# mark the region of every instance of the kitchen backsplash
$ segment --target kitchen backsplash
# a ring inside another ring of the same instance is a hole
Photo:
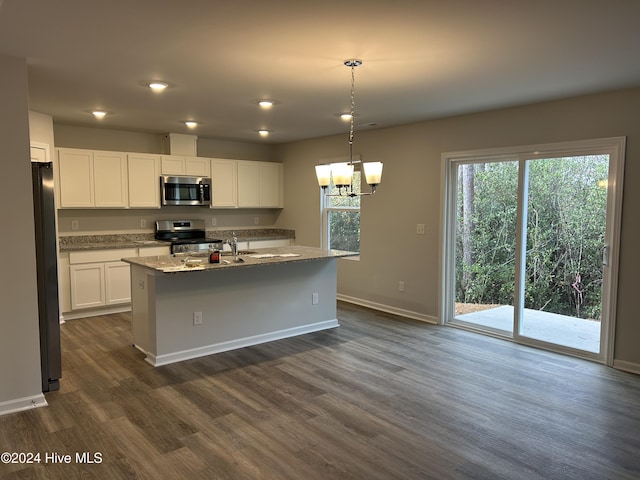
[[[114,233],[153,233],[155,220],[191,220],[195,219],[204,220],[207,230],[212,229],[218,230],[249,229],[257,229],[266,228],[274,225],[281,210],[277,209],[268,209],[216,210],[197,207],[166,207],[161,209],[140,210],[136,209],[108,209],[102,210],[96,209],[58,210],[58,230],[60,234],[67,235],[99,234]]]

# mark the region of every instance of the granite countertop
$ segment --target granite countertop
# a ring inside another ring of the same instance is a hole
[[[359,253],[336,250],[325,250],[319,248],[299,246],[258,249],[250,251],[238,256],[242,261],[235,264],[232,255],[222,255],[219,263],[212,264],[208,262],[208,255],[199,256],[184,254],[144,257],[123,258],[123,261],[135,265],[141,266],[159,273],[169,274],[216,270],[228,268],[241,268],[254,267],[272,264],[317,260],[322,259],[339,258],[358,255]],[[186,266],[187,259],[194,263],[194,266]]]
[[[153,233],[142,233],[140,234],[115,234],[93,235],[72,235],[59,237],[59,251],[64,252],[136,248],[160,246],[168,246],[167,242],[155,240]],[[217,239],[224,240],[231,239],[235,230],[239,242],[252,241],[286,239],[295,239],[295,230],[269,229],[210,230],[206,231],[207,239]]]

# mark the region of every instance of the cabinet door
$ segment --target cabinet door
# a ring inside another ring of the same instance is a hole
[[[259,163],[259,203],[261,207],[282,207],[283,199],[282,177],[283,169],[282,164],[276,163]]]
[[[104,270],[104,263],[70,265],[70,271],[71,295],[71,306],[73,310],[78,309],[97,307],[105,305]]]
[[[259,207],[259,196],[258,192],[259,184],[259,162],[242,161],[238,161],[237,171],[238,179],[237,186],[238,204],[239,207]]]
[[[128,192],[127,183],[127,161],[125,153],[111,152],[93,152],[93,168],[95,196],[95,207],[106,207],[110,208],[127,207],[128,203],[127,196]]]
[[[125,303],[129,303],[131,299],[130,267],[127,263],[119,261],[120,262],[110,262],[104,264],[105,270],[105,291],[106,297],[105,301],[106,305]]]
[[[60,204],[61,208],[73,208],[94,207],[93,165],[92,152],[88,150],[72,150],[60,149],[58,152],[58,172],[60,196]]]
[[[237,185],[237,161],[224,159],[211,159],[211,167],[212,189],[213,193],[211,207],[214,208],[233,208],[238,206]]]
[[[47,149],[44,147],[36,146],[32,144],[30,147],[31,162],[47,162],[48,160]]]
[[[134,154],[128,154],[128,192],[129,206],[135,208],[160,208],[160,191],[159,180],[161,168],[160,166],[161,162],[159,155]]]
[[[165,155],[161,155],[161,171],[163,175],[185,175],[185,156]]]
[[[210,177],[210,158],[192,157],[185,157],[185,171],[186,175],[195,176],[206,177]]]

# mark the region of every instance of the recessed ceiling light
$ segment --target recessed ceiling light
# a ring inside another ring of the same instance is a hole
[[[147,85],[155,92],[161,92],[165,90],[168,86],[168,84],[164,82],[154,81],[155,82],[151,82]]]
[[[273,101],[269,100],[262,100],[258,102],[258,103],[261,108],[267,109],[272,107],[274,103]]]
[[[92,113],[96,119],[102,119],[106,116],[107,112],[98,110],[94,110],[96,111],[92,111]]]
[[[198,122],[192,121],[186,121],[184,122],[187,127],[192,129],[197,127],[199,125]]]
[[[350,113],[343,113],[345,114],[341,114],[340,117],[343,121],[349,121],[351,118],[352,117]]]
[[[263,137],[267,137],[269,135],[270,131],[265,129],[262,129],[258,130],[259,135]]]

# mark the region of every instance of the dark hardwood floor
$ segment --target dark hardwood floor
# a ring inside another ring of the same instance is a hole
[[[413,322],[346,304],[339,304],[340,328],[153,369],[132,345],[128,314],[72,320],[63,325],[63,377],[60,391],[47,394],[48,407],[0,417],[0,451],[41,453],[41,465],[0,464],[0,477],[4,479],[250,479],[351,479],[355,480],[424,479],[640,479],[640,377],[588,362],[451,328]],[[72,464],[44,464],[45,453],[72,454]],[[75,454],[84,452],[101,454],[101,463],[77,464]]]

